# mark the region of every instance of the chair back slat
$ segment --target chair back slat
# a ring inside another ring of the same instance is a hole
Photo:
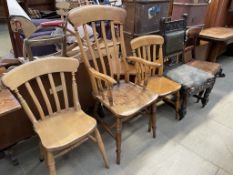
[[[47,94],[44,86],[40,77],[36,77],[36,81],[41,92],[42,96],[47,108],[49,115],[52,115],[53,112],[52,107]]]
[[[67,92],[66,81],[65,77],[64,72],[62,72],[60,73],[62,86],[63,92],[63,96],[65,105],[65,109],[68,109],[69,108],[68,93]]]
[[[93,44],[90,40],[88,33],[86,29],[86,25],[83,25],[84,30],[85,34],[84,33],[85,39],[85,44],[86,44],[88,48],[87,52],[88,50],[91,55],[91,60],[93,60],[94,66],[96,70],[100,70],[99,69],[96,58],[94,51]],[[78,32],[77,30],[76,32]]]
[[[119,27],[115,25],[113,21],[111,21],[110,24],[111,30],[111,34],[113,41],[113,55],[112,57],[114,58],[111,58],[116,60],[115,64],[116,63],[118,65],[115,65],[117,70],[116,69],[117,80],[119,83],[120,79],[120,63],[121,65],[120,61],[121,61],[118,57],[119,51],[119,47],[116,46],[118,46],[117,41],[118,40],[120,40],[116,38],[119,37],[117,34],[116,28],[120,29],[119,28]],[[112,61],[111,63],[113,63]]]
[[[123,24],[120,24],[119,29],[120,27],[119,36],[120,41],[121,45],[120,43],[121,57],[123,64],[124,62],[123,66],[124,64],[125,79],[126,82],[129,82],[129,74],[128,69],[129,71],[128,67],[128,63],[127,65],[126,58],[127,56],[124,37]]]
[[[49,72],[48,77],[50,84],[52,92],[55,102],[57,111],[60,112],[61,110],[61,108],[57,92],[53,77],[51,73],[50,74]]]
[[[16,94],[23,108],[28,116],[32,123],[37,123],[37,121],[35,117],[30,108],[25,100],[19,92],[18,89],[15,89],[14,91]]]
[[[104,60],[103,62],[104,57],[103,59],[103,53],[101,52],[100,43],[100,42],[97,35],[98,34],[96,30],[96,23],[94,22],[91,23],[92,25],[93,34],[96,46],[97,51],[99,54],[99,55],[101,62],[102,68],[105,69],[106,72],[106,68],[103,68]],[[99,71],[98,65],[97,67],[96,65],[95,69],[98,71]],[[94,58],[95,60],[96,62],[96,58]],[[97,63],[95,64],[97,65]],[[85,32],[86,34],[86,31]]]
[[[78,97],[77,82],[76,84],[75,72],[72,72],[72,84],[73,98],[74,107],[77,111],[81,109],[81,107],[79,103]]]
[[[26,82],[25,84],[26,88],[30,95],[33,100],[34,104],[35,104],[38,111],[41,119],[44,119],[45,117],[44,111],[43,110],[38,99],[35,94],[29,82]]]
[[[2,79],[4,85],[8,87],[13,91],[14,91],[32,123],[36,123],[38,119],[44,120],[47,116],[51,116],[55,113],[60,113],[63,109],[68,109],[69,107],[68,94],[66,84],[65,73],[72,74],[72,87],[73,103],[76,110],[80,109],[78,98],[77,87],[76,80],[74,76],[79,64],[78,60],[72,58],[58,57],[50,57],[26,63],[12,70],[5,75]],[[59,95],[58,91],[63,90],[63,95]],[[19,90],[23,92],[23,88],[28,92],[20,93]],[[64,101],[64,105],[61,105],[60,101]],[[49,97],[49,92],[53,94]],[[55,76],[59,78],[55,80]],[[55,107],[53,111],[53,106]],[[37,113],[39,116],[38,118]],[[29,96],[26,95],[29,94]]]
[[[111,60],[110,55],[109,44],[107,40],[106,32],[106,28],[105,24],[106,25],[105,21],[101,21],[100,23],[101,29],[101,31],[100,35],[102,35],[103,41],[103,47],[102,49],[106,51],[106,52],[105,56],[106,55],[109,63]],[[102,68],[102,72],[105,74],[107,74],[106,67],[104,61],[102,57],[100,57],[100,60]],[[102,52],[101,50],[100,52]]]
[[[143,36],[136,38],[131,41],[131,46],[135,57],[136,56],[142,58],[148,61],[161,64],[161,68],[160,66],[158,69],[157,71],[154,67],[152,70],[149,70],[150,74],[153,75],[155,75],[156,71],[158,75],[163,75],[163,45],[164,41],[163,37],[162,37],[158,35],[146,35],[148,36]],[[145,71],[147,70],[141,69]],[[142,51],[142,55],[141,53]]]

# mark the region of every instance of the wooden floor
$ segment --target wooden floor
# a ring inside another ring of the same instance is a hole
[[[113,139],[107,134],[102,132],[103,139],[110,161],[110,170],[105,169],[97,147],[90,142],[83,143],[83,145],[57,160],[57,169],[58,175],[153,175],[233,175],[233,80],[233,57],[224,57],[218,60],[223,64],[224,71],[226,78],[218,78],[215,86],[210,96],[210,102],[203,110],[199,104],[195,104],[193,99],[189,101],[188,114],[181,122],[175,121],[174,110],[165,105],[158,107],[158,122],[157,139],[152,139],[151,134],[147,133],[147,116],[142,117],[128,123],[123,127],[122,148],[122,160],[121,165],[115,165],[115,144]],[[45,164],[39,162],[39,149],[37,146],[37,139],[34,137],[13,147],[19,160],[20,166],[12,166],[8,159],[0,159],[0,174],[9,175],[43,175],[48,173]]]

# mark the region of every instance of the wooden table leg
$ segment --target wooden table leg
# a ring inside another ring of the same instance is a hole
[[[207,61],[214,62],[216,62],[217,58],[222,54],[225,52],[226,48],[226,46],[224,42],[211,42],[209,49],[209,51],[207,52],[209,52],[208,56]]]

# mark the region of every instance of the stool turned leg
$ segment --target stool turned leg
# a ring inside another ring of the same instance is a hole
[[[101,136],[97,128],[95,130],[95,135],[99,149],[103,158],[105,165],[106,168],[109,168],[109,164],[106,152],[105,147],[102,140]]]

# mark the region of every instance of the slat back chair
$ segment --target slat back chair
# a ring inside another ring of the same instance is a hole
[[[108,167],[108,163],[103,143],[97,128],[96,127],[96,120],[89,116],[82,111],[79,103],[78,96],[77,85],[75,77],[79,64],[78,60],[73,58],[57,57],[49,57],[47,58],[33,61],[22,65],[14,69],[5,75],[2,79],[4,85],[10,88],[16,95],[30,120],[33,124],[35,132],[38,134],[41,142],[41,154],[46,157],[50,175],[54,175],[56,174],[54,157],[61,155],[80,144],[89,138],[96,142],[97,142],[105,162],[105,166]],[[71,74],[72,82],[72,88],[71,92],[68,91],[67,82],[67,74]],[[22,87],[26,88],[27,91],[31,100],[24,94],[21,93]],[[60,78],[60,84],[57,83],[54,78],[55,74],[58,74]],[[48,80],[49,86],[46,86],[44,79],[46,76]],[[71,95],[72,102],[69,101],[69,95]],[[35,104],[35,111],[34,109],[31,103]],[[94,131],[95,137],[91,136]],[[63,105],[60,101],[64,101]],[[60,93],[58,89],[62,90]],[[38,95],[41,94],[42,98]],[[34,80],[35,84],[32,84]]]
[[[90,71],[94,71],[95,70],[99,72],[109,76],[113,79],[115,79],[119,84],[120,80],[120,68],[119,66],[121,61],[126,62],[126,53],[124,45],[123,30],[123,25],[125,18],[126,14],[124,10],[119,8],[111,8],[103,6],[95,5],[94,6],[85,8],[85,7],[80,8],[80,10],[76,9],[72,10],[69,15],[69,20],[76,28],[79,26],[83,26],[85,34],[82,42],[81,38],[78,32],[76,34],[78,42],[81,48],[85,48],[80,50],[83,56],[83,60]],[[92,28],[94,32],[94,41],[90,40],[87,33],[86,26],[87,23],[91,23]],[[95,95],[100,94],[103,90],[102,83],[93,84],[94,90]],[[126,82],[130,81],[127,71],[127,64],[124,64],[124,77]],[[111,38],[107,38],[106,25],[109,21],[111,30]],[[100,30],[98,34],[96,27],[97,23],[100,23]],[[117,68],[114,72],[113,68],[116,66]],[[84,15],[85,12],[91,14],[87,15]],[[100,64],[96,61],[99,59],[100,60]],[[112,50],[115,54],[110,54]],[[101,12],[100,15],[96,12]],[[119,49],[122,51],[119,53]],[[97,16],[94,15],[98,14]],[[107,84],[104,85],[108,86]]]
[[[113,113],[116,121],[114,125],[110,126],[99,118],[97,117],[106,130],[116,141],[116,152],[117,156],[116,161],[119,165],[120,161],[121,145],[121,135],[122,123],[128,120],[137,114],[142,110],[149,106],[153,109],[151,113],[150,120],[152,120],[152,128],[154,138],[155,136],[155,114],[157,94],[152,93],[130,82],[129,81],[129,77],[128,66],[126,62],[126,53],[123,32],[123,24],[126,16],[126,12],[124,9],[110,6],[100,5],[94,5],[90,6],[86,6],[74,9],[69,12],[68,19],[75,29],[79,26],[83,27],[86,34],[82,41],[78,31],[76,34],[77,40],[80,47],[81,55],[89,73],[92,82],[93,94],[96,99],[96,106],[103,104],[107,109]],[[90,40],[87,34],[86,24],[90,24],[94,32],[93,40]],[[110,27],[111,34],[108,37],[106,27]],[[123,80],[122,78],[121,65],[123,65]],[[100,25],[97,34],[97,24]],[[115,127],[115,136],[112,131]],[[110,25],[106,25],[107,22]]]
[[[158,75],[161,76],[163,75],[163,49],[162,49],[164,41],[163,37],[155,35],[148,35],[146,36],[138,37],[132,40],[131,41],[131,46],[133,54],[133,56],[139,57],[150,62],[157,63],[158,65],[157,70],[156,70],[149,72],[151,77],[152,76]],[[140,70],[136,71],[139,72],[140,72]],[[139,69],[139,68],[140,67],[136,68]]]
[[[142,64],[136,64],[137,72],[136,80],[138,84],[142,84],[143,83],[145,79],[147,79],[146,84],[146,88],[160,95],[160,100],[163,100],[174,105],[176,109],[176,116],[179,120],[180,98],[180,96],[179,91],[181,87],[181,85],[171,80],[170,80],[163,76],[163,46],[164,40],[162,36],[156,35],[146,35],[148,36],[143,36],[135,38],[136,39],[131,40],[131,46],[133,53],[134,57],[139,57],[150,62],[157,64],[157,66],[150,70],[144,68]],[[165,97],[172,94],[172,95],[175,95],[175,103],[174,101],[167,98]],[[145,71],[150,71],[148,72],[143,72]]]

